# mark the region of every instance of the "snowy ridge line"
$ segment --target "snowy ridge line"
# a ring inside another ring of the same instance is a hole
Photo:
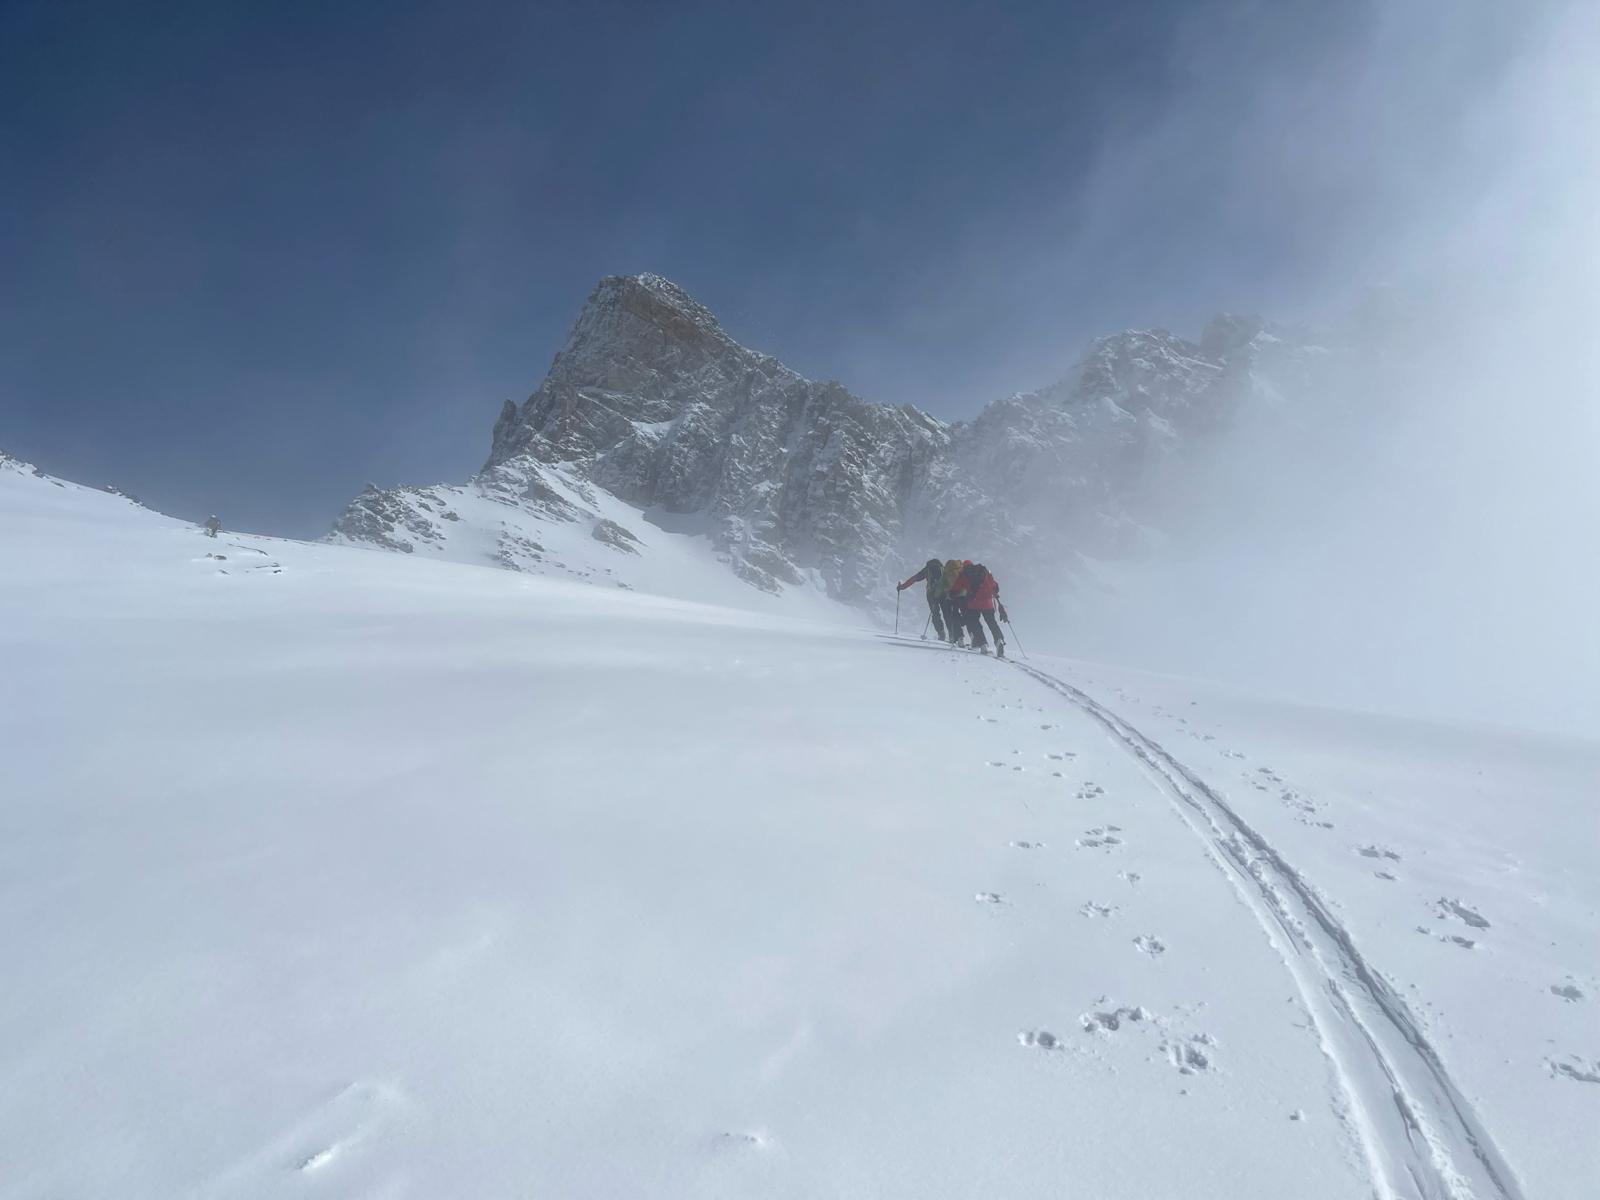
[[[1295,980],[1346,1098],[1374,1178],[1375,1194],[1385,1200],[1525,1200],[1519,1183],[1400,997],[1362,957],[1350,936],[1308,882],[1213,790],[1159,744],[1082,691],[1032,666],[1013,662],[1017,669],[1074,703],[1157,775],[1186,823],[1208,844],[1213,856],[1257,918]]]

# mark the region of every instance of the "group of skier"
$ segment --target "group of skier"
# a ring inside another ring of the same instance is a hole
[[[969,646],[984,653],[990,651],[983,624],[992,632],[997,656],[1005,657],[1005,641],[999,622],[1009,623],[1009,618],[999,598],[999,585],[994,575],[981,563],[952,559],[942,563],[931,558],[921,570],[897,585],[897,593],[919,582],[924,582],[931,624],[941,639],[957,646],[963,645],[962,636],[966,632]]]

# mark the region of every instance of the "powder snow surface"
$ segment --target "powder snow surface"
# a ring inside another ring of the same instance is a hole
[[[1600,1155],[1600,1020],[1595,745],[1257,703],[1199,684],[1055,659],[1014,666],[862,629],[370,551],[200,532],[97,492],[0,469],[0,1196],[1056,1197],[1593,1197]]]

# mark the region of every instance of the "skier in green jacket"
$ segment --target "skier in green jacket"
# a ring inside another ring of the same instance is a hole
[[[948,632],[947,640],[953,645],[960,645],[965,623],[964,602],[958,595],[963,567],[963,560],[950,559],[943,565],[941,577],[942,598],[941,603]]]

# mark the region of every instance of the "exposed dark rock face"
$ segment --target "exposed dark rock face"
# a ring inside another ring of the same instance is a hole
[[[1160,330],[1123,333],[1095,341],[1071,376],[1048,388],[992,402],[970,423],[948,424],[908,406],[892,408],[863,401],[838,384],[813,382],[729,337],[707,309],[659,275],[605,278],[592,294],[540,387],[520,407],[507,402],[494,426],[490,457],[470,489],[544,521],[593,521],[593,538],[622,553],[635,552],[636,537],[593,511],[595,487],[671,527],[701,531],[740,577],[768,592],[808,582],[849,603],[877,597],[902,565],[937,555],[976,555],[1038,578],[1070,576],[1080,557],[1135,553],[1146,535],[1147,497],[1183,456],[1227,428],[1251,405],[1271,405],[1315,377],[1326,351],[1251,317],[1218,317],[1196,343]],[[438,488],[364,492],[335,524],[338,537],[402,549],[437,538],[440,528],[421,501],[452,507]]]

